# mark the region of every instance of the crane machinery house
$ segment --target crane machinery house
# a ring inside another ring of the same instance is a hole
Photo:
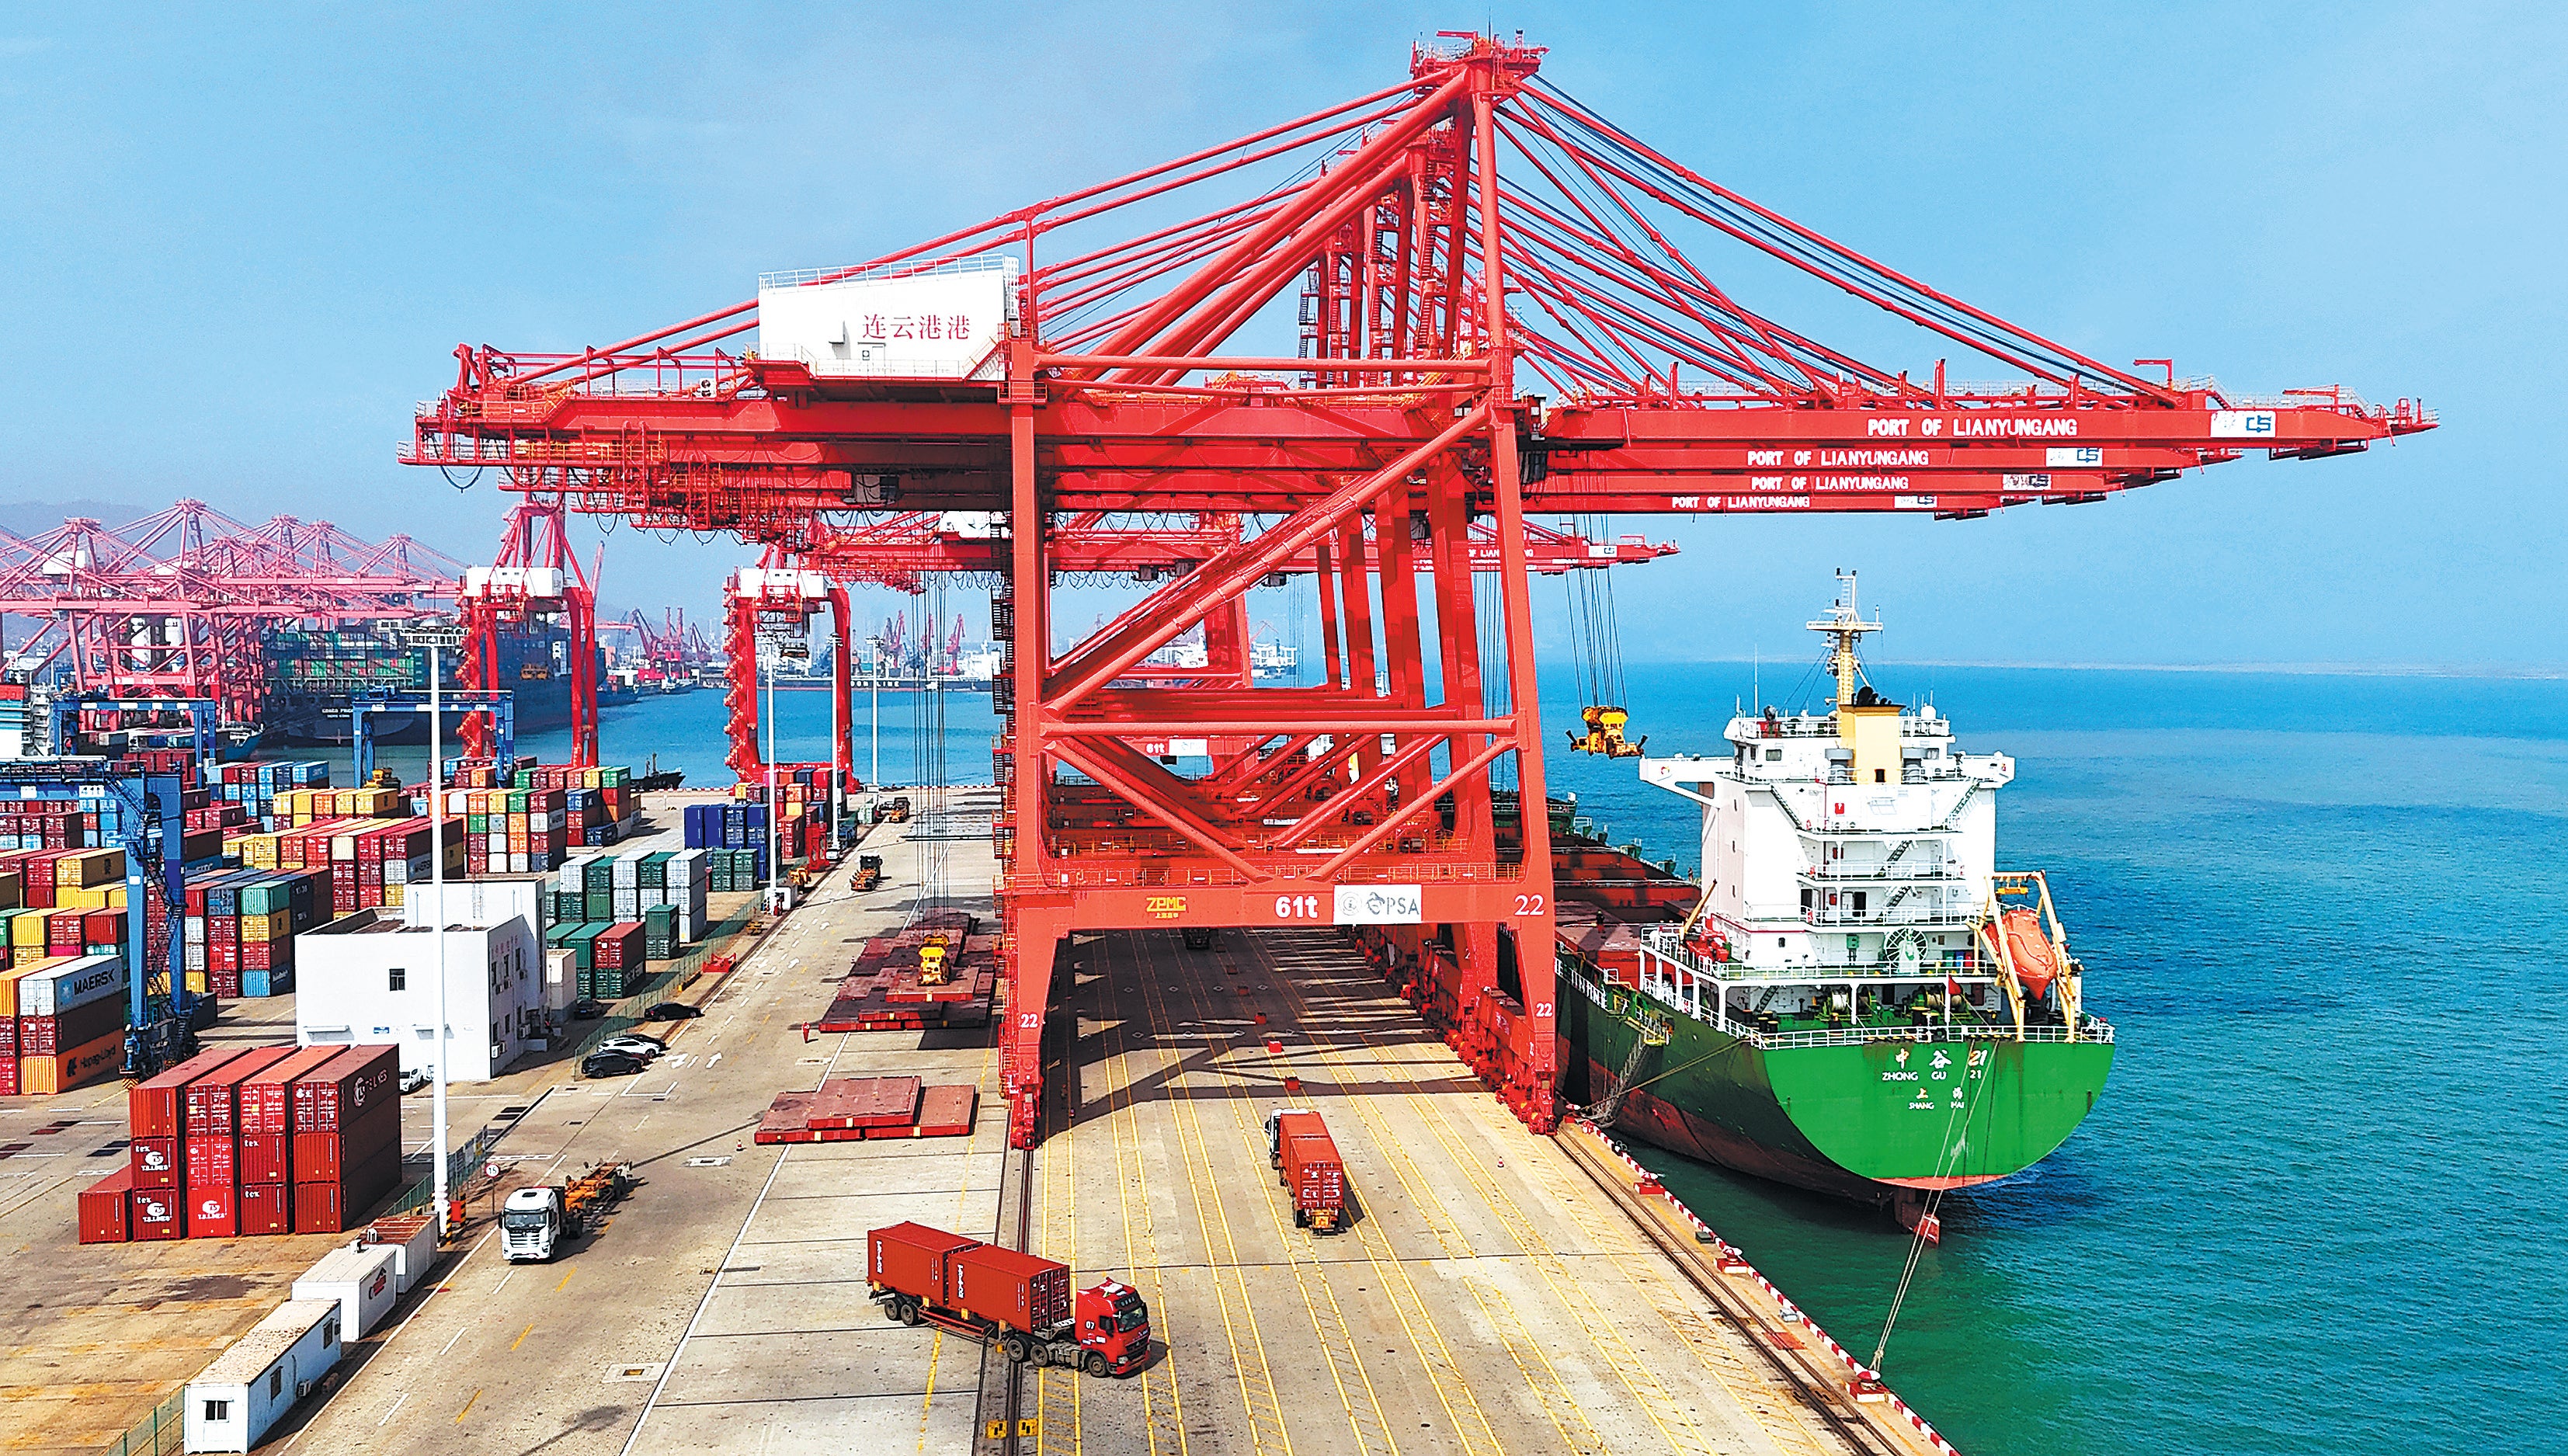
[[[437,1055],[434,931],[366,910],[298,936],[297,1040],[304,1046],[397,1041],[404,1072],[427,1070]],[[444,934],[452,1060],[446,1071],[449,1081],[484,1081],[544,1042],[548,1027],[544,1008],[545,970],[539,938],[526,919],[513,914],[482,926],[449,923]]]
[[[798,361],[816,378],[860,376],[944,379],[997,378],[995,355],[1014,313],[1019,260],[1012,256],[981,256],[916,267],[804,270],[761,275],[759,295],[760,357],[772,361]]]

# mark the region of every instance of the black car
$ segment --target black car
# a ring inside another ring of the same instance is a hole
[[[653,1021],[671,1021],[701,1018],[704,1014],[701,1008],[681,1003],[665,1002],[653,1006],[642,1013],[642,1019]]]
[[[573,1019],[585,1020],[598,1019],[604,1015],[606,1009],[604,1004],[590,998],[582,998],[572,1004],[568,1010],[569,1017]]]
[[[627,1052],[611,1050],[599,1050],[583,1058],[579,1066],[583,1077],[605,1077],[635,1074],[644,1069],[646,1063],[644,1059]]]

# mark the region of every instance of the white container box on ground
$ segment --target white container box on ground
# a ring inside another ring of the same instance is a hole
[[[341,1306],[343,1338],[362,1338],[390,1313],[400,1297],[396,1267],[401,1257],[394,1247],[382,1246],[357,1249],[336,1249],[325,1255],[291,1286],[294,1301],[335,1300]]]
[[[248,1452],[342,1356],[340,1304],[331,1300],[296,1300],[281,1307],[219,1356],[186,1386],[182,1446],[186,1452]]]
[[[423,1220],[417,1230],[398,1242],[378,1241],[372,1231],[366,1236],[367,1248],[385,1250],[393,1254],[396,1295],[406,1295],[429,1275],[439,1258],[439,1243],[437,1229],[433,1220]]]

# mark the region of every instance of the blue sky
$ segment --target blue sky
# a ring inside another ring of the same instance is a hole
[[[189,493],[251,520],[282,511],[484,555],[502,501],[391,463],[413,403],[449,383],[459,340],[539,351],[601,344],[749,296],[759,270],[845,262],[1373,89],[1402,75],[1413,38],[1486,22],[1550,47],[1549,78],[1706,174],[1944,289],[2110,362],[2160,355],[2247,393],[2341,382],[2376,400],[2422,396],[2445,428],[2393,448],[2319,463],[2238,462],[2094,506],[2021,509],[1966,524],[1856,518],[1631,520],[1686,552],[1617,579],[1627,655],[1702,659],[1792,652],[1836,565],[1857,566],[1893,623],[1879,657],[1961,661],[2568,666],[2559,595],[2568,540],[2547,434],[2564,312],[2556,258],[2568,191],[2568,25],[2555,7],[1941,7],[1225,6],[470,6],[383,13],[287,6],[111,12],[17,7],[0,22],[0,330],[14,366],[0,398],[0,502],[97,499],[151,509]],[[624,529],[608,545],[609,602],[709,610],[736,550],[652,541]],[[1741,299],[1890,366],[1930,369],[1938,349],[1792,293],[1740,278]]]

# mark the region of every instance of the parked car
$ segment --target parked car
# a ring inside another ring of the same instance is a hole
[[[583,998],[571,1004],[568,1013],[571,1019],[582,1020],[599,1019],[604,1015],[606,1008],[603,1004],[593,999]]]
[[[581,1074],[585,1077],[604,1077],[636,1074],[644,1069],[647,1063],[644,1058],[622,1050],[600,1049],[585,1056],[580,1063]]]
[[[652,1021],[666,1021],[697,1019],[705,1015],[701,1008],[681,1003],[665,1002],[651,1007],[642,1014],[642,1019]]]
[[[432,1072],[424,1068],[416,1068],[402,1073],[399,1083],[400,1092],[407,1093],[428,1085],[432,1079]]]

